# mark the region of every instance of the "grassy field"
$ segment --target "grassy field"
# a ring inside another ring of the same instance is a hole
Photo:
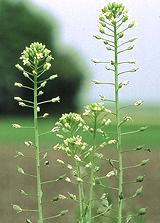
[[[24,198],[20,195],[19,190],[22,189],[33,194],[34,182],[28,177],[17,174],[16,166],[19,165],[23,167],[27,172],[34,173],[35,169],[33,159],[29,157],[33,155],[30,149],[25,150],[26,158],[14,158],[16,151],[22,150],[25,148],[24,141],[33,139],[33,133],[31,129],[15,129],[11,127],[12,123],[18,123],[24,126],[31,127],[33,123],[31,118],[23,117],[0,117],[0,177],[1,181],[0,186],[1,197],[0,204],[0,210],[1,222],[9,222],[13,223],[24,222],[25,217],[30,217],[34,222],[35,218],[33,214],[21,214],[17,215],[12,209],[10,203],[16,203],[24,207],[30,207],[34,209],[36,205],[33,198],[29,199]],[[132,204],[135,209],[142,207],[147,207],[148,211],[145,223],[160,222],[159,207],[160,188],[159,173],[160,164],[159,166],[160,154],[158,150],[160,147],[160,108],[156,107],[151,107],[149,108],[126,112],[133,116],[135,121],[131,122],[123,127],[123,132],[136,130],[143,126],[149,127],[146,131],[138,133],[132,135],[124,136],[123,141],[123,149],[132,149],[139,145],[145,144],[147,148],[153,149],[152,153],[140,152],[125,153],[124,160],[125,165],[137,164],[143,159],[149,158],[150,160],[149,164],[145,167],[138,170],[138,175],[145,175],[144,188],[144,196],[141,196]],[[65,157],[61,153],[52,151],[49,154],[48,159],[50,163],[49,167],[43,167],[43,174],[44,180],[56,179],[60,175],[66,173],[65,169],[57,164],[56,159],[59,158],[65,161]],[[46,200],[50,200],[50,196],[55,197],[58,193],[66,195],[69,190],[72,194],[73,189],[71,185],[60,182],[60,183],[48,185],[45,189],[46,193]],[[54,205],[49,203],[47,204],[45,212],[47,216],[55,214],[66,207],[72,210],[76,205],[72,203],[67,203],[63,204],[62,202]],[[50,133],[41,137],[42,148],[49,150],[57,141],[55,135]],[[54,126],[56,119],[49,118],[40,121],[40,129],[41,133],[51,130]],[[124,175],[126,181],[135,179],[137,175],[137,168],[125,173],[125,177]],[[74,217],[70,214],[63,218],[57,219],[56,223],[74,223]],[[138,188],[134,185],[126,188],[126,193],[128,197]],[[115,125],[114,122],[108,129],[109,132],[115,132]],[[106,150],[107,157],[112,158],[113,150]],[[127,206],[130,210],[132,206],[128,203]],[[104,166],[104,172],[108,171]],[[102,221],[98,221],[97,222],[102,223]],[[136,221],[134,222],[138,223],[140,222]]]
[[[149,127],[143,132],[127,135],[123,137],[123,147],[134,147],[138,145],[146,144],[147,147],[155,149],[159,148],[160,144],[160,107],[154,107],[149,107],[138,110],[128,110],[128,114],[130,114],[132,118],[134,116],[134,120],[123,126],[122,131],[123,132],[133,131],[138,129],[143,126]],[[18,145],[22,144],[25,140],[32,140],[33,136],[33,132],[32,129],[15,129],[11,127],[12,123],[18,123],[24,126],[30,127],[34,125],[31,118],[23,117],[0,117],[0,145],[8,144],[9,145]],[[49,118],[40,121],[40,131],[41,133],[49,131],[53,128],[56,120],[55,118]],[[57,141],[55,134],[49,134],[41,136],[41,141],[42,145],[54,145]],[[114,122],[108,128],[107,132],[115,132],[115,126]]]

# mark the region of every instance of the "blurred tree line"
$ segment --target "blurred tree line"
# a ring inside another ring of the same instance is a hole
[[[58,74],[58,78],[47,85],[43,99],[46,100],[60,95],[61,100],[61,104],[47,104],[43,111],[51,112],[53,114],[57,114],[70,111],[77,111],[79,102],[78,97],[82,85],[83,85],[86,73],[86,67],[82,60],[75,50],[68,48],[63,45],[60,47],[56,47],[60,44],[58,28],[56,22],[43,11],[40,9],[36,9],[32,2],[25,0],[14,1],[6,0],[0,0],[0,22],[1,26],[0,37],[0,73],[1,77],[0,86],[0,114],[25,114],[27,109],[20,108],[13,99],[14,96],[19,96],[25,99],[31,96],[26,90],[14,87],[14,82],[20,82],[26,85],[26,81],[22,74],[18,72],[14,65],[20,62],[19,61],[20,54],[24,48],[32,42],[36,41],[41,42],[46,45],[47,48],[52,50],[53,57],[55,58],[52,67],[49,71],[49,74]]]

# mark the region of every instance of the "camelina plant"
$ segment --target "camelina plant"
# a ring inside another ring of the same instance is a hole
[[[38,123],[40,118],[45,118],[50,114],[46,113],[42,114],[44,115],[40,115],[40,106],[47,103],[51,103],[60,102],[60,98],[56,97],[46,101],[39,101],[39,99],[44,93],[43,89],[46,85],[48,81],[51,81],[58,77],[57,75],[53,75],[46,77],[43,75],[49,70],[51,66],[51,62],[53,59],[51,55],[51,51],[46,48],[43,44],[37,42],[33,43],[23,51],[21,55],[20,60],[22,60],[23,66],[17,64],[16,67],[24,76],[26,78],[30,81],[30,85],[26,86],[21,83],[15,83],[15,86],[21,88],[25,88],[25,89],[33,92],[33,100],[29,100],[23,99],[19,97],[13,97],[18,103],[21,107],[33,109],[33,116],[34,118],[33,127],[25,127],[18,124],[11,125],[15,128],[31,128],[34,132],[34,142],[30,141],[25,141],[25,145],[28,147],[32,147],[34,151],[34,156],[36,168],[36,172],[35,175],[30,174],[26,172],[23,168],[18,166],[17,169],[18,172],[24,175],[28,175],[36,179],[36,194],[35,198],[37,201],[37,209],[35,210],[30,210],[23,208],[16,204],[13,204],[13,209],[18,213],[26,211],[28,212],[33,211],[37,213],[37,223],[43,223],[45,220],[54,218],[55,216],[47,217],[44,218],[43,209],[43,192],[42,187],[44,183],[42,180],[41,172],[42,164],[41,160],[45,160],[47,153],[41,152],[39,140],[41,135],[46,133],[39,133],[39,127]],[[17,156],[24,156],[24,154],[20,152],[17,152]],[[26,219],[26,223],[31,223],[31,219]],[[27,195],[27,193],[22,190],[21,191],[22,194]],[[64,211],[56,216],[58,216],[65,214]],[[49,132],[54,132],[55,130],[54,128]],[[47,165],[48,160],[45,164]]]
[[[106,99],[103,95],[99,96],[102,101],[85,106],[83,115],[75,113],[63,114],[56,123],[54,128],[51,131],[55,133],[59,140],[58,144],[54,145],[54,150],[62,150],[66,156],[65,161],[61,159],[57,159],[58,163],[65,166],[68,170],[63,177],[66,182],[75,186],[74,193],[71,191],[64,195],[60,195],[52,200],[56,202],[61,199],[71,199],[75,204],[78,209],[75,222],[80,223],[90,223],[101,222],[106,218],[107,222],[126,223],[132,222],[136,216],[143,217],[146,213],[146,208],[141,208],[135,213],[130,212],[129,214],[125,212],[124,205],[127,201],[140,195],[143,190],[143,186],[138,186],[134,194],[128,197],[125,192],[124,188],[127,184],[124,180],[124,171],[131,168],[144,166],[148,163],[148,158],[135,165],[127,166],[123,165],[123,154],[128,151],[122,148],[122,137],[127,135],[144,131],[146,127],[142,127],[138,130],[127,132],[123,132],[123,125],[132,119],[129,115],[124,115],[122,111],[128,106],[121,106],[119,92],[130,83],[127,81],[121,81],[121,76],[129,73],[133,73],[137,71],[136,67],[123,70],[126,66],[135,64],[134,60],[121,61],[121,54],[130,52],[134,47],[133,43],[137,38],[132,38],[124,41],[125,33],[133,27],[136,22],[132,22],[126,25],[128,19],[128,15],[127,11],[123,5],[118,3],[110,3],[102,9],[102,13],[99,17],[99,30],[101,34],[93,36],[98,40],[102,40],[107,50],[113,53],[111,60],[107,61],[100,61],[96,59],[91,60],[96,64],[104,64],[107,72],[113,72],[114,82],[102,82],[98,80],[94,81],[95,84],[102,84],[114,86],[114,99]],[[34,112],[34,124],[35,142],[28,141],[24,143],[28,146],[32,146],[35,152],[36,168],[36,172],[35,176],[37,181],[37,210],[30,210],[38,212],[38,223],[43,223],[45,219],[46,221],[66,214],[67,210],[61,211],[58,215],[49,217],[43,217],[42,199],[43,198],[40,160],[46,157],[46,153],[41,157],[39,141],[38,115],[40,111],[40,105],[51,102],[59,102],[59,97],[53,98],[51,100],[39,102],[37,98],[43,94],[42,90],[49,80],[55,79],[58,75],[53,75],[48,78],[43,80],[43,74],[50,68],[52,57],[49,50],[46,49],[44,45],[38,43],[34,43],[22,53],[21,59],[25,68],[19,65],[15,65],[31,83],[34,86],[25,86],[20,83],[15,83],[15,86],[33,91],[33,101],[24,100],[19,97],[15,97],[20,106],[32,108]],[[102,153],[109,144],[116,144],[116,151],[118,159],[105,158],[106,153]],[[111,169],[106,175],[102,177],[101,162],[107,163]],[[111,116],[115,117],[116,131],[113,136],[110,130]],[[131,182],[139,184],[143,182],[144,176],[139,175]],[[112,202],[107,191],[114,191],[117,203]],[[104,103],[112,102],[115,106],[115,111],[109,110]],[[28,211],[22,208],[18,205],[13,204],[13,208],[18,212]],[[106,180],[112,177],[115,177],[115,185],[110,186]],[[140,100],[129,106],[139,107],[143,102]],[[17,171],[22,174],[27,174],[20,166]],[[142,150],[145,146],[138,146],[133,150],[137,151]],[[18,124],[12,124],[16,128],[23,128]],[[45,118],[48,114],[46,113],[40,117]],[[26,219],[27,223],[31,223],[31,219]],[[24,156],[20,152],[16,155]],[[103,189],[103,193],[99,196]]]
[[[130,166],[126,167],[123,163],[123,155],[126,151],[122,147],[122,137],[127,135],[136,133],[144,131],[147,127],[142,127],[137,130],[129,132],[123,132],[123,125],[132,119],[129,115],[124,115],[123,110],[129,106],[133,106],[138,107],[144,102],[140,100],[130,105],[121,107],[119,93],[121,89],[129,84],[129,81],[126,80],[121,82],[120,80],[122,76],[126,75],[128,73],[135,73],[139,68],[135,67],[127,69],[123,69],[123,66],[126,67],[126,65],[134,65],[136,60],[123,60],[122,54],[130,52],[134,47],[133,42],[137,39],[135,38],[125,40],[125,36],[126,32],[130,30],[135,24],[135,20],[130,23],[126,24],[128,21],[128,13],[123,4],[115,3],[110,3],[102,9],[102,13],[99,17],[99,31],[102,35],[101,36],[97,35],[93,36],[98,40],[103,41],[107,51],[113,52],[113,59],[110,61],[100,61],[96,59],[91,60],[96,64],[106,64],[106,70],[112,72],[115,80],[111,83],[96,81],[93,82],[96,84],[101,84],[112,85],[114,88],[114,100],[108,100],[101,98],[105,100],[111,102],[115,104],[115,110],[114,114],[116,118],[116,123],[117,135],[115,140],[116,144],[116,150],[118,154],[118,166],[116,167],[117,171],[118,186],[117,207],[118,205],[117,218],[118,223],[126,222],[126,223],[130,222],[134,215],[130,215],[125,219],[123,208],[123,204],[124,200],[127,200],[124,193],[124,186],[126,185],[124,181],[124,171],[130,168],[138,167],[146,165],[148,161],[148,159],[142,161],[134,166]],[[134,195],[129,198],[133,198],[141,194],[143,188],[141,185],[137,190]],[[138,176],[134,183],[140,183],[144,181],[144,176]],[[143,216],[146,212],[146,208],[139,208],[138,215]],[[137,146],[136,151],[141,150],[145,146]]]

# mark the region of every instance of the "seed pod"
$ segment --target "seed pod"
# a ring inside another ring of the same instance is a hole
[[[147,164],[149,160],[150,159],[145,159],[147,160],[142,160],[140,164],[140,166],[143,166]]]
[[[21,213],[23,211],[21,207],[19,205],[15,205],[13,204],[12,206],[14,210],[18,213]]]
[[[142,194],[143,190],[143,186],[142,186],[136,190],[135,196],[138,196]]]
[[[32,223],[32,221],[31,220],[27,218],[26,221],[26,223]]]
[[[144,176],[139,176],[136,178],[136,182],[143,182],[144,180]]]
[[[140,208],[138,212],[139,215],[145,215],[147,211],[147,209],[145,208]]]

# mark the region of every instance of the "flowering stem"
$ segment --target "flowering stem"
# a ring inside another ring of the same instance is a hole
[[[97,123],[97,115],[95,112],[94,116],[95,114],[94,121],[94,125],[93,140],[93,149],[91,153],[91,166],[90,185],[89,185],[90,187],[89,194],[88,215],[88,219],[87,223],[91,223],[92,219],[92,212],[93,196],[93,189],[94,185],[95,171],[94,156],[95,151],[96,147],[96,139]]]
[[[84,223],[84,216],[83,218],[84,210],[84,197],[83,186],[83,182],[78,182],[78,186],[79,198],[79,204],[80,218],[80,223]],[[81,178],[81,175],[80,166],[78,161],[76,161],[76,165],[78,177]]]
[[[119,163],[118,181],[118,186],[119,190],[118,195],[118,223],[122,223],[122,217],[123,199],[120,197],[122,196],[123,184],[123,168],[122,155],[121,138],[121,131],[120,118],[120,114],[119,97],[119,93],[118,88],[119,90],[118,72],[118,45],[117,40],[118,42],[117,35],[117,24],[115,21],[114,30],[114,50],[115,74],[115,97],[116,113],[116,117],[117,135],[117,147]]]
[[[37,68],[36,70],[36,74],[34,76],[34,125],[35,143],[35,148],[36,166],[37,184],[37,195],[38,213],[38,223],[43,223],[42,205],[42,195],[41,180],[40,159],[40,155],[39,138],[38,120],[37,113]]]

